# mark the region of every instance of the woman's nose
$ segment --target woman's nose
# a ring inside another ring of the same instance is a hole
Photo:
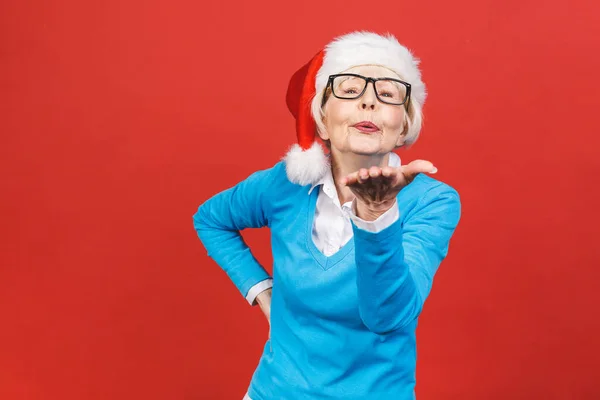
[[[377,103],[377,98],[375,92],[375,88],[372,82],[368,82],[367,87],[362,97],[361,95],[361,100],[360,105],[362,109],[369,109],[373,110],[375,107]]]

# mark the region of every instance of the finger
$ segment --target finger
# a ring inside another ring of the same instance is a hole
[[[402,168],[402,172],[406,178],[410,181],[418,174],[423,173],[435,174],[437,172],[437,168],[429,161],[423,160],[416,160],[411,162],[407,165],[400,167]]]
[[[378,178],[380,175],[381,177],[382,169],[376,166],[372,166],[368,171],[370,177],[373,178]]]
[[[361,183],[365,183],[369,178],[369,170],[365,169],[366,168],[361,168],[358,173],[358,182]]]
[[[356,184],[358,181],[358,171],[348,175],[344,178],[342,180],[342,184],[348,186]]]
[[[387,178],[395,178],[397,174],[398,170],[397,169],[392,167],[387,166],[382,169],[382,176],[383,176]]]

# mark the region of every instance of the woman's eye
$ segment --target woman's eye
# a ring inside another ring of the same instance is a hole
[[[379,94],[382,96],[387,97],[392,97],[394,96],[390,93],[388,92],[384,92]]]
[[[355,94],[357,93],[355,89],[346,89],[344,92],[347,94]]]

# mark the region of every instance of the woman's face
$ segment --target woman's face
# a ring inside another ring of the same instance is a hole
[[[343,153],[352,153],[364,155],[386,154],[403,144],[405,123],[405,105],[390,105],[379,101],[376,96],[373,85],[369,83],[365,92],[360,98],[351,100],[345,99],[339,99],[330,94],[326,103],[323,108],[324,116],[323,122],[326,129],[319,135],[325,140],[330,140],[332,152]],[[344,73],[355,73],[363,76],[376,78],[387,77],[399,79],[398,75],[385,67],[370,65],[365,65],[350,68]],[[371,129],[365,129],[360,125],[354,126],[364,121],[371,122],[377,127]]]

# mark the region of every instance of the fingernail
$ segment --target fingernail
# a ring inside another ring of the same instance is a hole
[[[436,167],[432,167],[434,168],[429,172],[432,174],[434,174],[438,172],[438,169]]]

